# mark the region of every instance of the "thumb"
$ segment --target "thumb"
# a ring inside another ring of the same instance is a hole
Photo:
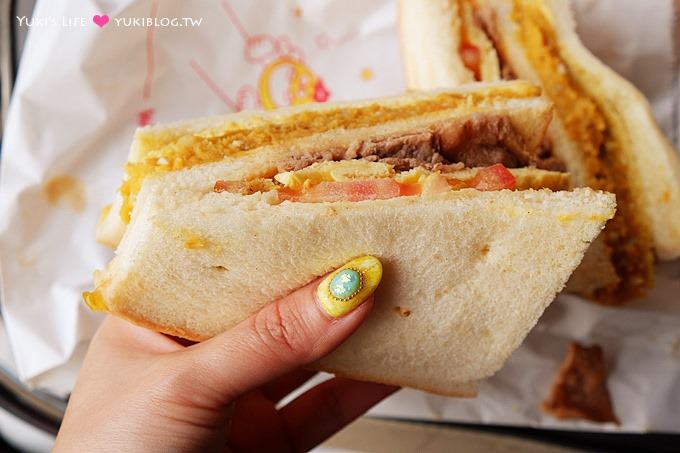
[[[366,317],[373,303],[372,295],[382,276],[382,265],[376,257],[364,256],[355,259],[328,275],[267,306],[232,329],[192,348],[194,373],[199,390],[218,404],[224,404],[251,390],[284,374],[319,359],[334,350],[356,330]]]

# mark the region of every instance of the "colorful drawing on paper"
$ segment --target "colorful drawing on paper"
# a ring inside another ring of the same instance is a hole
[[[314,40],[316,45],[318,49],[323,49],[340,46],[353,39],[356,38],[359,32],[357,28],[353,27],[342,34],[336,37],[334,37],[329,34],[325,32],[320,33],[316,35]]]
[[[374,73],[372,69],[370,68],[363,68],[360,72],[360,76],[362,80],[367,81],[371,81],[374,77]]]
[[[189,61],[190,66],[197,75],[216,96],[233,111],[255,108],[274,109],[281,106],[296,105],[327,101],[331,94],[320,77],[306,63],[302,49],[293,43],[288,36],[275,37],[268,34],[251,35],[245,28],[230,4],[225,0],[221,4],[229,20],[241,37],[244,43],[243,57],[246,62],[260,67],[258,79],[254,85],[245,84],[237,90],[235,97],[229,96],[210,75],[204,67],[194,60]]]
[[[146,69],[142,92],[142,100],[146,107],[137,114],[137,123],[140,127],[145,126],[153,122],[154,109],[148,106],[150,102],[154,73],[155,60],[154,51],[154,33],[155,27],[147,27],[146,32],[145,44],[146,60]],[[158,14],[159,0],[152,0],[149,17],[156,19]]]

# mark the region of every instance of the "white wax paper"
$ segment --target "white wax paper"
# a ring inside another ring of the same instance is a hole
[[[0,249],[3,315],[18,376],[33,385],[66,395],[72,386],[83,353],[101,317],[88,311],[79,294],[91,287],[92,270],[103,267],[113,253],[94,242],[94,231],[100,208],[111,201],[118,186],[134,127],[149,122],[161,122],[304,101],[354,99],[396,94],[404,91],[395,5],[387,0],[308,0],[304,1],[170,0],[42,0],[38,4],[24,52],[3,143],[0,188]],[[405,389],[374,409],[372,414],[392,417],[464,421],[593,430],[680,431],[680,267],[677,262],[659,266],[658,287],[643,300],[619,309],[597,306],[568,295],[559,297],[502,371],[482,385],[477,400],[457,400]],[[673,0],[582,0],[575,3],[580,32],[588,47],[650,96],[657,117],[665,133],[677,141],[679,90],[674,72]],[[609,385],[621,426],[556,421],[538,410],[570,340],[603,344],[611,372]],[[296,75],[314,82],[316,89],[305,93],[290,90]],[[102,28],[93,22],[93,15],[109,16]],[[172,19],[183,26],[161,26]],[[143,26],[150,17],[156,26]]]

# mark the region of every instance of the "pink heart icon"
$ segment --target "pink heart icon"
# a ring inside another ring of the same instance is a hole
[[[100,28],[105,26],[109,21],[109,16],[107,15],[94,15],[93,18],[93,22],[100,27]]]

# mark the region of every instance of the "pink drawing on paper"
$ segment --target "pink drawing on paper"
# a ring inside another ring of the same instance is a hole
[[[319,49],[326,49],[332,47],[340,46],[353,39],[356,38],[359,32],[354,26],[344,33],[337,37],[332,37],[329,33],[323,32],[316,35],[314,40],[316,45]]]
[[[225,0],[221,4],[230,22],[239,34],[244,43],[243,57],[246,62],[261,67],[256,86],[245,84],[237,90],[235,97],[229,96],[210,75],[206,69],[195,60],[190,61],[190,66],[197,75],[216,96],[233,111],[255,108],[274,109],[281,106],[306,104],[316,102],[324,102],[330,98],[331,94],[319,76],[311,70],[305,62],[304,54],[301,48],[294,44],[288,36],[275,37],[268,34],[251,35],[243,25],[232,6]]]
[[[137,124],[141,127],[148,125],[152,123],[155,110],[149,106],[152,90],[152,86],[154,79],[155,60],[154,51],[154,31],[155,27],[147,27],[146,32],[145,44],[146,62],[146,68],[142,91],[142,96],[143,102],[147,107],[137,113]],[[149,17],[156,18],[158,14],[159,0],[153,0],[151,6]]]

